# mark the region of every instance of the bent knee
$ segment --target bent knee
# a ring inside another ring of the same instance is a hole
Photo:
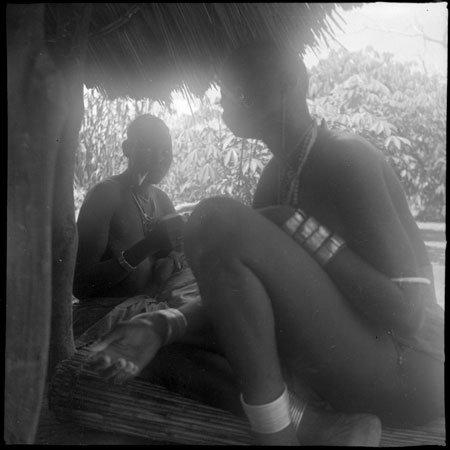
[[[243,224],[247,219],[244,218],[253,210],[233,199],[224,197],[213,197],[201,201],[194,210],[191,215],[187,224],[185,234],[185,250],[189,259],[195,259],[202,255],[205,255],[211,252],[222,254],[226,252],[231,252],[236,249],[242,238]]]

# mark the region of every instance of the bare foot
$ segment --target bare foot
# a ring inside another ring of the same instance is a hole
[[[376,416],[371,414],[347,414],[336,412],[322,411],[308,406],[300,424],[297,435],[301,445],[346,446],[368,446],[375,447],[379,446],[382,431],[380,419]]]
[[[153,358],[162,345],[161,332],[157,332],[155,327],[147,321],[139,320],[133,320],[120,323],[107,335],[88,349],[93,353],[89,359],[89,366],[101,376],[117,383],[122,383],[138,375]]]

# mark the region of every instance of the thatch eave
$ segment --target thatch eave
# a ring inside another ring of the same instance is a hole
[[[269,40],[290,48],[302,54],[307,47],[313,47],[321,40],[332,39],[331,22],[340,21],[336,15],[337,3],[91,3],[90,22],[84,81],[87,87],[98,89],[109,97],[149,98],[165,102],[170,101],[170,91],[188,89],[193,95],[202,95],[214,81],[223,60],[232,49],[255,40]],[[47,4],[47,33],[49,42],[53,42],[59,26],[53,4]],[[339,6],[348,9],[358,5],[345,3]]]

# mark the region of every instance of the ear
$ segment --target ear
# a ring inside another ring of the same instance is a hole
[[[132,148],[130,141],[127,139],[122,142],[122,146],[123,154],[127,157],[129,157],[131,152]]]

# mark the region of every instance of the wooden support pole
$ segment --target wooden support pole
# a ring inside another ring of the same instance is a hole
[[[52,214],[54,170],[58,143],[67,109],[64,100],[63,82],[44,45],[44,4],[8,4],[7,9],[8,144],[7,259],[7,283],[5,381],[4,440],[9,444],[33,444],[38,422],[46,376],[50,332],[52,273],[51,254],[52,250],[51,223]]]
[[[73,182],[76,153],[79,141],[79,133],[84,113],[83,96],[83,80],[84,62],[91,8],[90,3],[70,5],[62,4],[55,6],[58,17],[58,32],[52,54],[64,79],[66,100],[69,106],[58,145],[53,192],[52,241],[53,272],[52,279],[52,311],[48,374],[49,379],[52,375],[56,364],[74,354],[74,347],[72,327],[72,294],[73,278],[77,247],[77,236],[74,212]]]
[[[74,353],[72,326],[72,283],[77,244],[73,196],[73,181],[74,163],[83,113],[83,68],[91,4],[72,5],[60,4],[62,32],[57,37],[50,52],[44,40],[46,36],[44,21],[46,4],[18,5],[7,5],[8,127],[7,289],[5,380],[5,441],[9,444],[32,444],[34,440],[47,376],[51,376],[54,365]]]

